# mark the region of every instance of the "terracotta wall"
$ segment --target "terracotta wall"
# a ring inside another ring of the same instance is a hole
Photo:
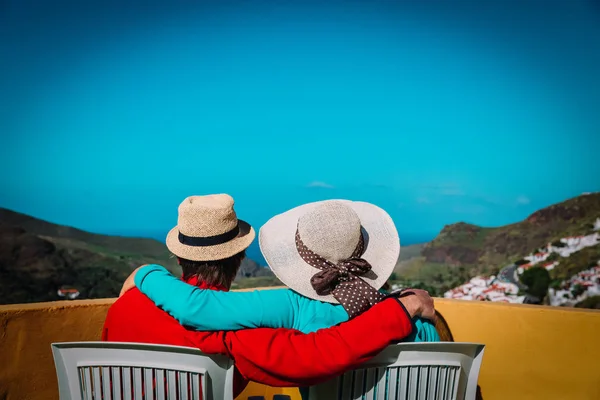
[[[478,302],[455,301],[438,299],[435,303],[450,325],[456,341],[464,341],[486,343],[486,348],[480,382],[484,400],[551,399],[600,399],[600,369],[597,365],[600,358],[600,312],[596,311]],[[62,341],[98,340],[105,314],[113,299],[106,300],[72,301],[20,305],[0,306],[0,400],[57,399],[57,387],[50,343]],[[241,397],[261,394],[270,399],[274,393],[292,394],[292,399],[298,399],[296,389],[273,389],[258,385],[248,387]]]

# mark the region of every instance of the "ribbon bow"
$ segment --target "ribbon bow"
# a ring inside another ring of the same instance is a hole
[[[315,274],[311,279],[311,284],[317,293],[322,296],[331,294],[332,292],[339,283],[349,281],[353,279],[357,276],[362,276],[371,270],[371,265],[364,259],[357,257],[353,257],[341,261],[336,264],[326,261],[327,265],[322,271]]]
[[[383,299],[384,295],[380,293],[359,277],[373,269],[368,261],[362,258],[364,251],[364,240],[361,232],[358,244],[350,257],[337,263],[329,261],[308,249],[301,239],[298,231],[296,231],[296,246],[300,256],[305,262],[321,271],[316,273],[311,279],[311,284],[317,294],[323,296],[331,294],[346,310],[350,318],[355,317]]]

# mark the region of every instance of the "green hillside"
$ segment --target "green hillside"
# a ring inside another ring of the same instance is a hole
[[[600,215],[600,192],[579,196],[537,211],[521,222],[499,227],[482,227],[462,222],[446,226],[434,240],[422,247],[420,254],[412,257],[399,260],[395,270],[398,281],[402,283],[422,285],[438,295],[478,274],[495,274],[504,266],[521,258],[550,242],[569,236],[586,234],[592,231],[593,223]],[[552,274],[554,278],[562,277],[588,267],[600,250],[597,246],[572,255],[566,262],[562,262]]]
[[[72,227],[55,224],[27,215],[2,208],[0,208],[0,222],[6,225],[19,227],[32,234],[43,237],[48,237],[54,242],[61,243],[67,246],[73,246],[87,249],[94,251],[107,252],[116,255],[122,255],[145,256],[157,259],[168,259],[169,253],[164,244],[153,239],[143,238],[135,238],[97,234],[84,231]]]
[[[182,272],[164,244],[153,239],[120,237],[90,233],[75,228],[53,224],[27,215],[0,208],[0,304],[24,303],[57,300],[61,299],[56,292],[62,286],[75,287],[80,293],[79,299],[117,297],[125,279],[137,267],[143,264],[154,263],[162,265],[178,276]],[[247,259],[243,262],[237,282],[238,287],[249,287],[254,283],[275,285],[279,283],[268,269],[260,268],[254,261]]]

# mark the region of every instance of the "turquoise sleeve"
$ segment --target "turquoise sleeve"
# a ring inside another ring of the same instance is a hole
[[[428,320],[420,318],[416,318],[413,320],[416,328],[416,333],[414,338],[414,342],[436,342],[440,341],[439,335],[433,323]]]
[[[199,331],[235,330],[260,327],[296,329],[306,333],[333,326],[348,320],[348,315],[342,306],[309,299],[289,289],[277,289],[243,292],[223,292],[198,288],[181,281],[160,265],[153,264],[141,268],[136,274],[134,279],[137,288],[148,297],[159,307],[171,315],[181,324]],[[432,323],[418,318],[414,320],[417,330],[414,341],[439,341],[439,336]]]
[[[224,292],[201,289],[181,281],[160,265],[149,265],[140,269],[136,274],[134,279],[137,288],[154,302],[158,306],[175,318],[183,325],[200,331],[221,330],[235,330],[259,327],[284,328],[298,328],[303,322],[300,318],[299,305],[297,299],[289,289],[278,289],[244,292]]]
[[[301,311],[302,317],[298,320],[297,329],[304,333],[308,333],[315,332],[320,329],[328,328],[339,324],[348,320],[348,315],[344,308],[338,304],[333,304],[310,299],[294,292],[293,293],[296,298]]]

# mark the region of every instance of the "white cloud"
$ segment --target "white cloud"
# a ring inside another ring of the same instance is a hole
[[[333,189],[334,187],[334,186],[324,182],[320,181],[313,181],[306,186],[309,188],[320,188]]]
[[[527,197],[522,195],[518,197],[517,198],[516,200],[517,204],[525,205],[530,203],[530,199]]]

